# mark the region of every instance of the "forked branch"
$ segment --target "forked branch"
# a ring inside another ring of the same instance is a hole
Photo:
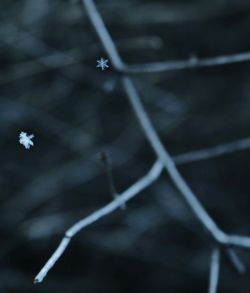
[[[207,212],[200,202],[197,197],[185,181],[176,167],[175,163],[185,163],[206,158],[218,156],[226,153],[231,152],[235,149],[244,149],[250,146],[249,138],[237,144],[230,144],[218,147],[211,150],[207,149],[196,153],[188,153],[181,156],[177,156],[174,160],[163,145],[144,108],[141,99],[131,78],[124,74],[121,77],[121,83],[127,95],[132,107],[145,135],[152,147],[158,159],[147,174],[106,206],[96,211],[89,216],[79,221],[66,231],[65,236],[56,250],[36,277],[34,282],[41,282],[63,253],[73,237],[82,229],[114,211],[147,187],[151,185],[159,176],[164,168],[166,170],[176,187],[180,192],[189,207],[198,220],[207,231],[219,248],[214,248],[211,258],[211,267],[210,274],[209,293],[216,293],[219,275],[220,249],[229,250],[231,246],[250,249],[250,238],[245,236],[229,235],[223,232]],[[105,26],[105,25],[92,0],[82,0],[84,6],[92,24],[116,71],[122,73],[126,73],[127,66],[123,62],[110,35]],[[250,59],[249,54],[227,58],[225,56],[212,59],[204,59],[204,62],[193,61],[193,67],[198,64],[198,66],[210,66],[242,61]],[[234,251],[229,251],[229,257],[231,261],[239,270],[243,270],[238,258]],[[158,66],[152,66],[151,72],[159,71]],[[137,68],[137,72],[145,70],[145,68],[150,71],[146,64],[142,70]],[[166,64],[159,70],[162,71],[167,69]],[[182,65],[181,69],[186,68]]]
[[[84,228],[105,216],[108,215],[103,213],[110,204],[116,202],[118,197],[108,205],[98,210],[86,218],[84,218],[77,223],[72,226],[65,234],[65,236],[60,243],[58,247],[44,266],[35,278],[35,283],[42,282],[45,277],[50,269],[54,266],[56,262],[62,255],[67,247],[73,236],[77,234],[80,230]],[[217,147],[208,148],[204,150],[195,151],[182,154],[174,157],[174,161],[179,165],[198,160],[208,159],[215,156],[215,152],[218,156],[217,148],[223,150],[223,154],[230,153],[234,151],[242,150],[242,146],[246,147],[244,148],[250,147],[250,144],[248,145],[250,138],[245,139],[226,144],[222,144]],[[163,171],[164,167],[160,160],[157,160],[145,176],[140,179],[133,185],[125,191],[119,195],[120,200],[125,201],[113,209],[108,208],[110,213],[114,211],[119,207],[123,207],[125,203],[137,195],[156,181],[159,177]],[[246,269],[235,253],[230,247],[226,251],[231,261],[234,265],[238,272],[243,273]],[[78,231],[72,235],[70,232],[71,237],[68,236],[67,232],[77,225],[78,223]],[[82,223],[88,223],[88,225],[82,225]],[[98,216],[96,219],[96,212]],[[114,207],[116,205],[111,205]],[[81,224],[79,227],[79,222]]]

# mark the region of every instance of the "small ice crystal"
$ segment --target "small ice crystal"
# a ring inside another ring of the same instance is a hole
[[[103,58],[99,59],[101,60],[97,60],[97,67],[96,65],[97,69],[99,66],[102,70],[106,70],[104,69],[109,67],[109,65],[107,64],[109,60],[107,58],[106,60]]]
[[[20,144],[22,144],[26,149],[30,149],[30,146],[32,146],[35,144],[32,142],[32,138],[35,136],[33,134],[29,135],[28,136],[26,132],[21,132],[19,136],[19,140]]]

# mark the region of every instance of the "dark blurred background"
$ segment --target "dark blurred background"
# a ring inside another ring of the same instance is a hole
[[[102,151],[108,152],[111,159],[116,188],[120,193],[146,173],[155,160],[155,156],[145,139],[112,67],[102,72],[96,65],[96,60],[106,56],[79,1],[39,0],[1,0],[0,8],[0,130],[1,134],[0,173],[1,194],[0,213],[0,292],[42,292],[96,293],[207,292],[211,248],[199,224],[187,207],[165,173],[149,188],[129,203],[125,211],[119,210],[84,230],[74,238],[65,253],[41,284],[33,285],[33,279],[58,244],[65,230],[76,221],[112,200],[104,167],[97,156]],[[98,0],[97,5],[124,60],[130,64],[144,62],[207,57],[250,50],[250,2],[246,0],[171,0],[154,1],[136,0]],[[215,67],[170,72],[133,77],[152,120],[169,152],[173,155],[236,140],[250,135],[250,62]],[[250,152],[246,150],[217,158],[180,166],[180,171],[219,226],[229,233],[250,235],[249,194]],[[249,292],[250,274],[239,276],[227,260],[223,258],[218,292]],[[34,147],[27,151],[18,141],[20,131],[34,134]],[[239,253],[246,265],[250,266],[250,252]]]

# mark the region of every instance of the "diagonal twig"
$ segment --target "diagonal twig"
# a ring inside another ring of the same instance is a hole
[[[60,243],[58,247],[43,267],[40,271],[35,278],[34,283],[38,283],[43,281],[48,272],[54,265],[64,252],[71,240],[79,231],[95,222],[101,218],[111,213],[117,209],[123,206],[127,201],[131,199],[135,196],[140,192],[152,184],[158,177],[161,171],[160,165],[157,161],[146,175],[139,180],[116,198],[108,204],[76,223],[70,228],[66,231],[65,235]]]
[[[116,189],[114,182],[113,174],[112,169],[110,158],[107,152],[103,151],[99,154],[100,159],[104,165],[107,174],[109,187],[110,188],[110,192],[112,196],[114,199],[118,197],[119,195]],[[125,204],[120,207],[124,210],[126,207],[126,205]]]
[[[235,251],[236,250],[230,249],[232,248],[227,248],[225,251],[229,258],[232,263],[234,263],[234,266],[238,273],[242,274],[246,272],[246,268],[245,266],[240,260]]]
[[[242,151],[250,148],[250,137],[249,137],[242,139],[231,142],[220,144],[214,147],[211,147],[199,150],[192,151],[181,154],[173,157],[174,160],[177,165],[179,164],[183,164],[213,158],[232,153],[236,151]]]

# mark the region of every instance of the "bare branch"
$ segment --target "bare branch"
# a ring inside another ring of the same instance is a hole
[[[234,247],[238,247],[248,249],[250,249],[250,237],[238,235],[229,235],[227,240],[224,244]]]
[[[225,55],[207,58],[198,59],[197,57],[192,57],[187,60],[178,60],[152,63],[136,65],[136,64],[127,66],[125,72],[129,74],[142,74],[155,73],[171,71],[187,69],[208,67],[217,66],[242,62],[246,62],[250,61],[250,52],[243,52],[229,55]]]
[[[124,89],[128,97],[133,109],[146,136],[160,161],[161,161],[179,191],[180,191],[187,203],[198,219],[202,224],[217,241],[221,242],[225,242],[226,235],[219,228],[213,220],[208,214],[184,180],[176,168],[173,160],[165,149],[148,116],[141,102],[140,98],[132,81],[128,76],[122,76],[121,81]],[[116,69],[120,70],[119,58],[120,58],[114,43],[103,21],[92,0],[82,0],[82,1],[93,26],[102,44],[110,58],[113,62]]]
[[[176,187],[180,192],[191,210],[202,225],[219,244],[228,245],[245,248],[250,248],[250,238],[248,237],[235,235],[229,236],[221,230],[203,207],[196,196],[187,184],[177,169],[173,160],[163,145],[144,108],[133,82],[129,76],[121,76],[121,82],[137,118],[142,128],[144,133],[156,154],[159,160],[168,173]],[[118,57],[120,58],[115,45],[103,21],[92,0],[82,0],[82,2],[87,11],[87,13],[101,42],[107,53],[110,57],[115,56],[113,62],[117,70],[120,70],[119,66],[116,67]]]
[[[95,30],[110,59],[117,71],[124,71],[124,64],[117,50],[115,45],[106,28],[103,21],[98,12],[92,0],[82,0],[83,5]]]
[[[213,249],[211,257],[210,272],[209,284],[209,288],[208,292],[211,293],[215,293],[217,292],[219,276],[220,262],[220,251],[217,247]]]
[[[150,186],[153,182],[157,180],[163,170],[163,164],[158,160],[157,160],[146,175],[140,179],[125,191],[122,193],[111,202],[107,205],[91,214],[85,218],[82,219],[67,230],[64,237],[60,243],[58,247],[40,271],[35,278],[34,283],[39,283],[43,281],[47,274],[50,269],[54,266],[57,261],[62,255],[67,247],[72,238],[81,230],[97,221],[101,218],[111,213],[120,207],[121,207],[128,201],[137,195],[143,190]],[[246,237],[238,236],[228,236],[228,245],[236,246],[237,247],[250,248],[250,238]],[[231,249],[230,254],[230,259],[239,270],[243,270],[242,265],[236,254],[232,255],[233,251]]]
[[[115,200],[119,195],[117,191],[115,186],[114,181],[113,175],[111,162],[107,152],[103,151],[100,154],[100,159],[104,165],[107,174],[109,186],[111,194]],[[125,204],[120,207],[124,210],[126,207],[126,205]]]
[[[216,224],[203,207],[193,192],[182,177],[178,171],[173,160],[169,154],[164,147],[153,126],[150,121],[144,108],[140,100],[140,98],[135,88],[133,83],[129,77],[122,77],[122,83],[125,90],[132,106],[144,132],[152,147],[177,188],[181,193],[190,208],[201,223],[218,242],[224,242],[226,237],[225,233],[220,230]]]
[[[234,266],[240,274],[241,274],[245,273],[246,269],[245,265],[242,262],[237,255],[235,251],[230,248],[228,248],[227,247],[226,252],[230,260],[234,265]]]
[[[204,208],[196,196],[187,184],[177,169],[174,160],[167,151],[163,145],[144,108],[133,82],[129,76],[121,76],[121,82],[141,126],[158,159],[148,173],[111,202],[102,208],[96,211],[87,217],[82,219],[67,230],[64,237],[56,250],[36,277],[34,282],[41,282],[63,253],[73,237],[82,229],[114,211],[147,187],[151,185],[159,176],[164,168],[167,171],[173,182],[198,220],[214,239],[217,243],[225,247],[232,246],[244,248],[250,248],[250,238],[243,236],[225,234],[217,225]],[[81,0],[84,6],[95,30],[101,41],[116,70],[125,73],[126,67],[120,57],[115,45],[106,28],[92,0]],[[180,164],[183,163],[217,156],[234,151],[236,149],[244,149],[249,147],[249,141],[233,143],[199,151],[198,153],[190,152],[175,158],[176,162]],[[220,259],[220,250],[216,248],[212,251],[210,275],[209,293],[216,293],[218,284]],[[196,60],[192,60],[192,66],[199,64],[203,66],[209,66],[237,62],[242,62],[244,58],[238,56],[233,58],[232,55],[228,60],[224,55],[213,59],[209,58],[203,60],[203,63]],[[230,258],[233,263],[237,266],[237,256],[232,254]]]
[[[100,209],[94,212],[85,218],[82,219],[67,230],[64,237],[58,247],[35,278],[35,283],[39,283],[43,281],[48,272],[54,265],[64,252],[72,238],[76,235],[79,231],[95,222],[101,218],[111,213],[122,206],[125,203],[134,197],[143,190],[152,184],[159,176],[162,170],[160,165],[157,161],[146,175],[139,180],[122,193],[118,197],[108,204]]]
[[[249,137],[242,139],[231,142],[218,145],[214,147],[198,150],[185,153],[178,155],[174,157],[173,158],[176,164],[184,164],[197,161],[204,160],[217,157],[237,151],[245,150],[250,148],[250,137]]]
[[[71,240],[69,237],[65,236],[60,243],[58,247],[52,255],[45,265],[41,270],[34,280],[34,283],[38,283],[42,281],[45,277],[50,269],[54,266],[55,262],[59,259],[69,244],[70,240]]]
[[[103,163],[107,174],[108,180],[109,185],[111,194],[113,197],[114,199],[117,195],[117,193],[114,182],[112,170],[110,159],[107,153],[108,152],[103,151],[99,154],[101,162]]]

